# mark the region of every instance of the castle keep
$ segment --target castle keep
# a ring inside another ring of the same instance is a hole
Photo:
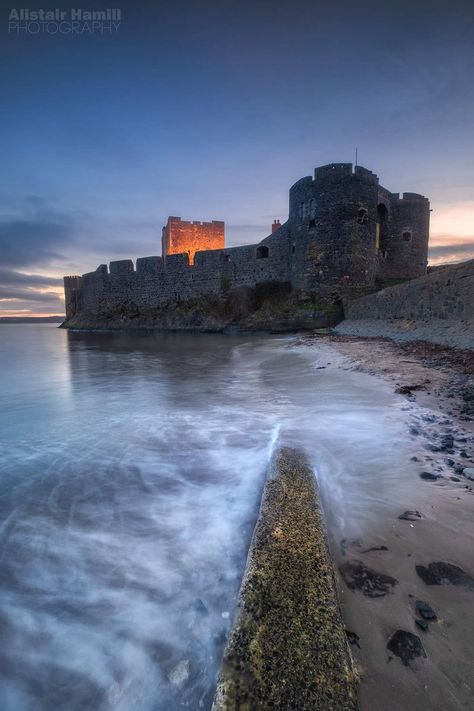
[[[163,229],[162,236],[162,256],[166,258],[168,255],[185,253],[188,254],[190,266],[194,264],[194,256],[196,252],[201,251],[223,249],[225,245],[224,228],[224,222],[219,221],[205,222],[190,222],[182,221],[180,217],[169,216],[167,224]]]
[[[135,267],[132,260],[114,261],[82,276],[65,276],[66,326],[104,321],[119,313],[124,320],[138,314],[150,313],[169,304],[190,300],[207,294],[220,295],[239,288],[252,288],[264,283],[288,284],[294,290],[304,294],[318,293],[350,286],[374,286],[376,280],[411,279],[426,274],[430,211],[428,199],[416,193],[392,193],[380,185],[377,176],[365,168],[346,163],[336,163],[316,168],[314,175],[302,178],[290,188],[288,220],[284,224],[274,221],[270,235],[251,245],[226,248],[224,244],[224,222],[188,223],[171,216],[163,231],[162,256],[138,257]]]

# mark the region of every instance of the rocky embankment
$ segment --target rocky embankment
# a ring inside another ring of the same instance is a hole
[[[297,709],[301,711],[319,709],[330,711],[356,709],[356,678],[340,612],[333,569],[327,546],[323,521],[317,498],[315,476],[304,455],[290,448],[282,448],[277,452],[265,488],[259,517],[251,545],[236,615],[226,649],[214,704],[213,711],[236,711],[240,709]]]
[[[343,318],[342,307],[329,299],[309,298],[302,299],[299,294],[291,289],[289,284],[265,283],[250,289],[235,289],[221,295],[207,295],[191,300],[168,303],[160,308],[147,309],[131,303],[124,303],[120,308],[111,310],[104,308],[101,314],[90,314],[82,310],[61,325],[65,328],[79,330],[151,330],[217,332],[236,329],[244,331],[264,331],[274,333],[292,332],[333,326]]]

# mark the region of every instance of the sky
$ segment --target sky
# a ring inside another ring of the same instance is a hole
[[[1,160],[0,203],[0,315],[63,314],[62,275],[88,272],[109,260],[161,254],[161,229],[169,214],[196,220],[225,219],[227,245],[254,243],[268,234],[274,218],[287,219],[289,186],[321,164],[354,161],[357,146],[360,163],[378,174],[382,184],[393,192],[414,191],[430,197],[432,212],[430,262],[455,261],[474,257],[474,3],[470,0],[358,0],[191,0],[165,2],[81,2],[48,4],[28,1],[29,10],[63,10],[69,23],[71,7],[86,10],[120,7],[122,17],[117,30],[83,28],[68,34],[15,23],[9,12],[20,7],[3,3],[0,13]]]

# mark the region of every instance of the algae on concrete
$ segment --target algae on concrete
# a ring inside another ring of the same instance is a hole
[[[274,457],[271,472],[264,491],[260,513],[249,553],[235,620],[226,648],[212,711],[252,711],[257,709],[338,710],[350,711],[357,708],[357,682],[339,607],[332,564],[329,556],[321,510],[318,502],[315,476],[304,454],[289,448],[281,448]]]

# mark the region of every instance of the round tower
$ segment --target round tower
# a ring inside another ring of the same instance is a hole
[[[293,242],[294,256],[293,273],[300,274],[299,287],[309,291],[317,290],[321,285],[341,284],[352,285],[370,285],[374,283],[378,266],[376,238],[378,182],[378,177],[367,169],[347,163],[336,163],[316,168],[314,178],[306,177],[297,182],[290,190],[289,226]]]
[[[428,199],[418,193],[404,193],[401,199],[398,194],[390,194],[390,200],[379,203],[380,227],[380,256],[379,277],[384,280],[416,278],[425,274],[427,267],[430,211],[430,207]]]

